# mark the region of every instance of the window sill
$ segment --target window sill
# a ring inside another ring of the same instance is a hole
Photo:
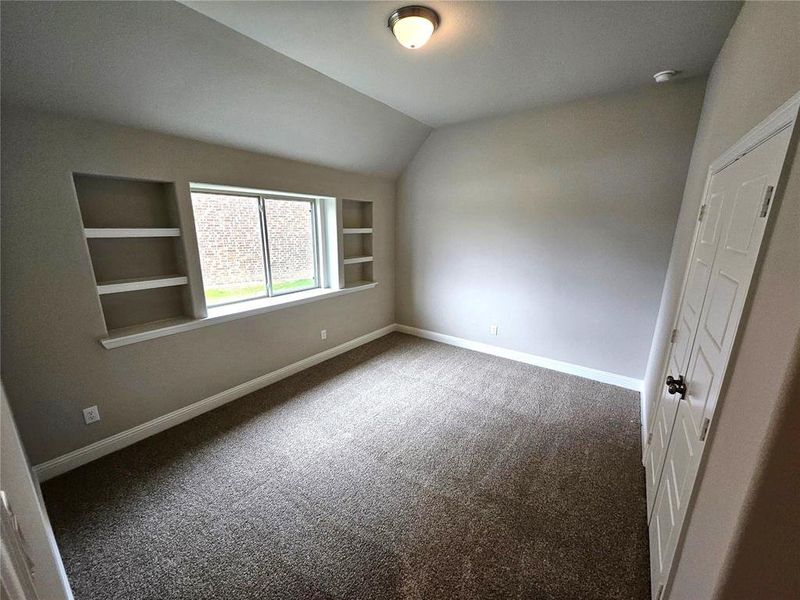
[[[109,336],[100,340],[101,344],[108,349],[115,348],[196,329],[225,322],[249,317],[291,307],[377,287],[377,282],[357,282],[357,283],[338,290],[324,289],[316,289],[270,298],[264,298],[209,308],[207,317],[200,319],[181,318],[165,320],[134,327],[125,328],[109,331]]]

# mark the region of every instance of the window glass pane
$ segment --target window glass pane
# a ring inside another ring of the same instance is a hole
[[[265,296],[267,292],[259,204],[257,197],[192,192],[192,201],[207,305],[212,306]]]
[[[310,288],[317,287],[314,251],[313,203],[306,201],[265,199],[265,209],[268,234],[269,254],[273,294],[277,295]]]

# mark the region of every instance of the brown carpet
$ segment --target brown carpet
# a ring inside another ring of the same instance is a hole
[[[400,334],[392,334],[44,484],[43,493],[77,600],[325,599],[647,599],[649,584],[643,469],[640,460],[638,393]]]

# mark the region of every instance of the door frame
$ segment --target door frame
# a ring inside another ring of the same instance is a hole
[[[800,128],[796,127],[800,110],[800,91],[798,91],[766,118],[731,146],[709,165],[698,210],[698,217],[708,193],[712,177],[776,135],[788,128],[793,129],[784,159],[782,170],[772,197],[773,206],[780,201],[785,183],[786,173],[783,169],[797,138],[800,134]],[[744,317],[739,323],[731,350],[726,362],[716,408],[699,461],[696,474],[689,497],[685,515],[681,524],[675,551],[666,580],[658,593],[659,598],[652,600],[666,600],[669,596],[676,566],[679,562],[688,524],[694,508],[698,483],[703,476],[707,455],[706,449],[714,438],[716,417],[724,398],[730,376],[730,358],[735,354],[739,341],[739,334],[746,320],[754,286],[751,281],[742,310]],[[684,271],[681,289],[677,306],[681,307],[686,291],[691,263],[699,235],[701,222],[696,218],[690,251]],[[754,268],[754,276],[759,272],[763,257],[763,247],[771,229],[771,223],[767,223],[767,228],[761,242]],[[670,342],[661,358],[661,382],[665,378],[672,345]],[[650,420],[652,414],[648,410],[646,435],[647,445],[643,448],[642,459],[644,463],[649,448],[652,431]],[[653,408],[652,415],[657,415],[663,395],[659,394]],[[678,325],[679,309],[673,318],[671,332]]]
[[[2,425],[2,475],[0,485],[5,493],[6,507],[2,508],[13,527],[22,537],[17,540],[16,548],[9,548],[9,539],[4,538],[2,546],[2,565],[3,575],[9,574],[11,579],[22,581],[32,579],[33,591],[40,600],[73,600],[73,596],[54,534],[47,514],[38,480],[31,469],[4,389],[0,381],[0,409]],[[30,593],[25,595],[26,588],[5,589],[12,598],[31,598]]]

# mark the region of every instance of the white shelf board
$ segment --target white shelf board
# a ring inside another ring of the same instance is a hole
[[[347,235],[350,234],[373,234],[373,228],[343,228],[343,234]]]
[[[375,287],[377,284],[377,282],[364,280],[360,280],[352,282],[346,282],[344,289],[352,290],[362,288],[366,289],[371,287]]]
[[[270,298],[263,298],[210,308],[206,318],[194,319],[186,317],[163,320],[135,326],[110,330],[107,337],[99,341],[105,348],[110,349],[184,332],[230,321],[254,316],[265,313],[348,294],[376,287],[378,282],[359,281],[352,283],[341,289],[316,289]]]
[[[368,262],[373,262],[373,256],[359,256],[355,257],[344,258],[344,265],[363,263]]]
[[[87,238],[139,238],[162,237],[179,237],[181,233],[179,228],[87,228],[84,230]]]
[[[97,290],[100,295],[142,290],[166,287],[185,285],[188,283],[188,277],[179,275],[164,276],[117,280],[98,283]]]

